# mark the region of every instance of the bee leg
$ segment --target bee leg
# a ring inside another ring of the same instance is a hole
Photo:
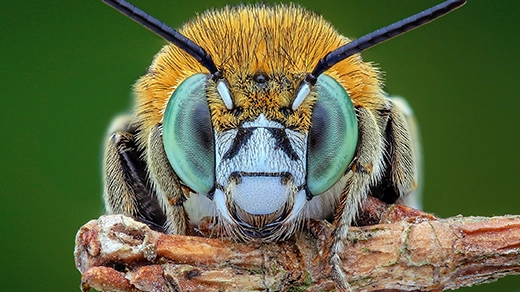
[[[189,194],[189,192],[187,188],[183,188],[178,177],[172,168],[165,152],[162,137],[162,124],[158,124],[150,130],[148,141],[148,146],[146,156],[148,168],[151,180],[154,182],[154,188],[157,193],[157,198],[162,209],[165,213],[167,218],[165,228],[167,233],[176,234],[185,234],[187,226],[187,216],[184,210],[183,204]]]
[[[384,166],[384,138],[380,126],[383,117],[377,117],[369,110],[360,106],[357,110],[359,132],[358,139],[358,145],[356,151],[355,158],[350,169],[347,173],[348,179],[337,208],[334,220],[334,230],[331,238],[330,251],[330,262],[333,277],[340,291],[349,291],[350,288],[342,268],[342,263],[339,254],[346,248],[344,243],[347,237],[349,227],[355,218],[360,205],[368,195],[370,185],[374,184],[379,178]]]
[[[418,185],[418,159],[418,146],[413,147],[412,140],[412,130],[406,118],[400,108],[390,100],[391,110],[390,108],[388,122],[385,129],[386,149],[385,163],[387,166],[380,181],[371,187],[371,195],[380,199],[388,204],[397,203],[403,203],[408,196],[417,189]],[[419,207],[420,203],[416,203],[413,207]]]
[[[392,114],[394,122],[404,135],[394,135],[395,139],[402,141],[401,144],[407,144],[408,147],[396,148],[402,151],[396,151],[396,161],[407,161],[411,159],[411,164],[404,164],[393,163],[395,171],[393,176],[396,183],[400,177],[402,180],[398,185],[401,192],[402,203],[417,209],[422,209],[422,150],[418,123],[411,108],[404,98],[397,97],[390,98],[392,106]],[[407,152],[406,149],[412,150]]]
[[[152,228],[156,230],[163,231],[163,226],[166,221],[166,217],[159,205],[155,193],[150,187],[146,172],[146,164],[141,158],[141,152],[137,147],[135,143],[135,130],[129,126],[129,118],[121,130],[111,134],[107,142],[104,160],[104,199],[107,213],[112,214],[123,214],[134,218],[147,224]]]

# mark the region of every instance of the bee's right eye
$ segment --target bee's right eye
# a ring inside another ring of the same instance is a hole
[[[205,88],[208,78],[205,74],[197,74],[189,77],[180,84],[171,96],[165,111],[163,121],[163,143],[167,157],[174,171],[185,184],[197,192],[204,194],[210,192],[214,185],[215,175],[214,135],[211,120],[210,112],[208,106]]]
[[[345,173],[349,164],[354,156],[358,141],[358,128],[357,119],[354,108],[349,95],[343,87],[336,80],[329,76],[324,74],[319,77],[316,84],[317,100],[313,110],[312,121],[312,125],[310,129],[309,136],[307,159],[307,182],[310,192],[314,195],[318,195],[324,192],[334,185]]]

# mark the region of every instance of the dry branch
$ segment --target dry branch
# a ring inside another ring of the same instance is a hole
[[[324,222],[312,222],[309,229],[296,234],[292,240],[271,244],[249,243],[236,243],[226,240],[192,236],[168,235],[153,231],[143,224],[121,215],[109,215],[88,223],[79,230],[76,240],[75,257],[77,267],[82,274],[82,286],[84,290],[137,291],[285,291],[333,291],[337,288],[331,278],[326,249],[331,230],[331,226]],[[430,215],[403,207],[371,207],[372,215],[369,210],[361,222],[370,222],[376,220],[380,224],[351,228],[349,237],[345,243],[348,248],[340,255],[352,289],[362,291],[396,290],[401,291],[438,291],[489,282],[507,275],[520,273],[520,216],[484,217],[456,217],[445,219],[437,219]]]

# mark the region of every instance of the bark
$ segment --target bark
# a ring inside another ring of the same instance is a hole
[[[168,235],[151,230],[148,226],[121,215],[107,215],[89,222],[80,229],[76,238],[75,256],[76,266],[82,274],[82,290],[87,291],[91,288],[104,291],[324,291],[336,291],[336,286],[331,276],[327,248],[333,227],[325,221],[311,221],[307,229],[298,232],[291,240],[277,243],[237,243],[224,239],[193,236]],[[358,221],[358,227],[351,227],[348,238],[344,239],[345,251],[340,254],[352,291],[440,291],[490,282],[507,275],[520,273],[520,216],[480,217],[456,217],[445,219],[438,219],[429,214],[401,206],[388,206],[369,200]]]

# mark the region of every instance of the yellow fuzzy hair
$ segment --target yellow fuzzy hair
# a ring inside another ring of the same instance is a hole
[[[310,119],[315,98],[307,98],[296,111],[284,115],[281,109],[290,108],[296,89],[301,81],[327,53],[349,42],[348,38],[342,36],[322,17],[295,5],[243,5],[207,11],[184,25],[179,31],[204,49],[212,58],[228,84],[232,95],[234,107],[242,109],[242,114],[238,115],[227,109],[218,94],[212,81],[208,82],[207,93],[214,129],[219,131],[235,127],[248,120],[252,120],[262,113],[269,119],[278,121],[288,127],[306,132],[310,126]],[[172,93],[180,83],[188,77],[197,73],[208,73],[207,69],[201,65],[192,57],[174,45],[165,45],[156,56],[147,74],[140,78],[135,86],[137,122],[141,130],[138,141],[145,141],[151,128],[162,121],[164,111]],[[324,73],[338,80],[349,94],[355,107],[362,106],[370,109],[381,108],[380,104],[386,102],[383,98],[379,73],[371,64],[363,62],[359,55],[355,55],[337,64]],[[264,74],[269,80],[263,87],[253,80],[254,74]]]

